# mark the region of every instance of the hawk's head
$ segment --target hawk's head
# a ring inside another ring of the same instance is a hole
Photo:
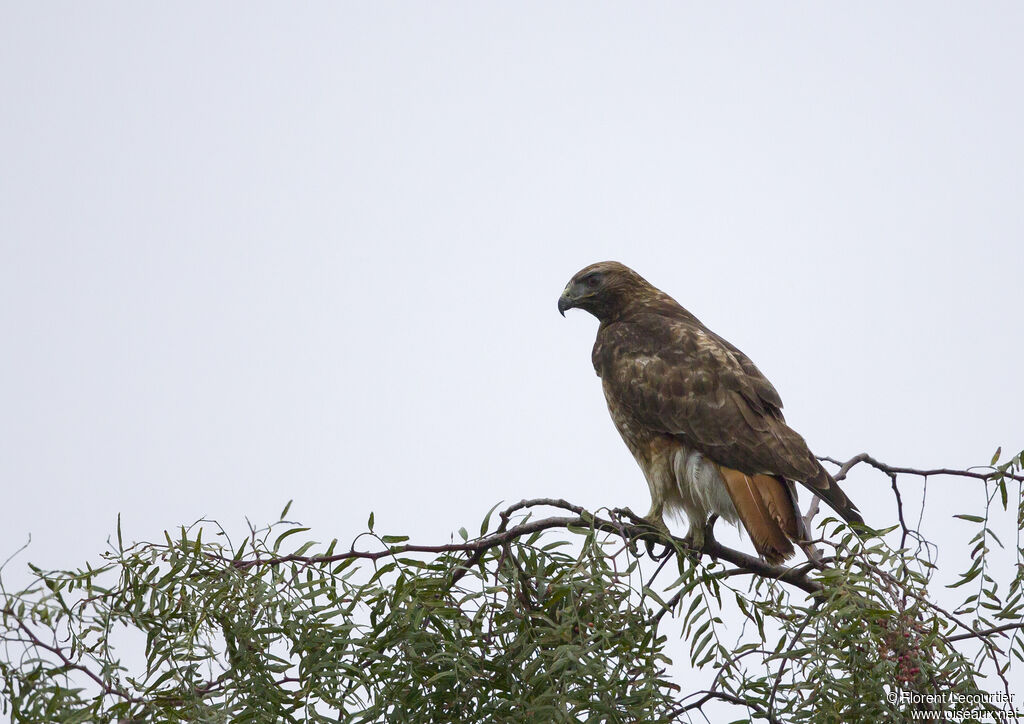
[[[575,274],[566,286],[558,300],[558,310],[564,316],[565,311],[572,308],[578,308],[588,311],[600,320],[604,321],[616,315],[630,302],[658,291],[632,269],[618,262],[612,261],[594,263]]]

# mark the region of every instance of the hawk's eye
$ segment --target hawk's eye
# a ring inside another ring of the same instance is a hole
[[[601,275],[598,273],[593,273],[586,276],[583,280],[584,285],[591,289],[596,288],[599,284],[601,280]]]

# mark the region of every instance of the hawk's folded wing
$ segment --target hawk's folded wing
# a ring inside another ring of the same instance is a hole
[[[594,366],[601,370],[606,390],[642,424],[661,433],[675,435],[722,466],[750,475],[767,474],[800,482],[822,498],[847,521],[863,522],[858,511],[812,454],[803,438],[787,425],[781,412],[781,401],[776,390],[744,354],[706,328],[691,315],[672,317],[651,313],[627,322],[613,323],[603,330],[594,351]]]

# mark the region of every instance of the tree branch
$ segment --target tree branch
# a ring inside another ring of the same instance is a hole
[[[690,550],[685,539],[665,534],[650,527],[647,522],[626,510],[612,511],[617,515],[628,517],[634,524],[628,524],[601,518],[561,499],[524,499],[501,512],[502,526],[495,532],[467,542],[438,545],[405,544],[392,546],[380,551],[360,551],[352,549],[346,552],[325,556],[287,555],[265,558],[230,560],[231,565],[242,571],[255,566],[273,566],[294,562],[310,565],[332,563],[353,558],[373,560],[409,553],[448,553],[467,552],[472,554],[459,570],[471,565],[487,550],[501,546],[510,541],[533,533],[556,528],[589,527],[630,540],[655,538],[672,543],[675,548]],[[773,566],[756,557],[722,545],[709,536],[701,553],[726,561],[748,572],[787,583],[813,595],[822,592],[822,584],[807,577],[806,571],[795,567]],[[505,527],[511,515],[518,511],[539,506],[551,506],[579,513],[576,517],[552,517],[525,522],[509,528]]]
[[[1024,482],[1024,475],[1019,475],[1008,472],[1000,472],[995,470],[987,473],[982,473],[971,470],[965,470],[946,468],[922,469],[889,465],[878,460],[866,453],[861,453],[844,462],[828,456],[818,456],[818,460],[839,466],[839,471],[832,476],[837,482],[844,479],[853,467],[861,463],[865,463],[889,475],[898,474],[914,475],[921,477],[927,477],[939,475],[967,477],[986,481],[1000,476],[1020,482]]]

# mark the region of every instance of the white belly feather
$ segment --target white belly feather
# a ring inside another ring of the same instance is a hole
[[[731,523],[738,523],[739,517],[716,465],[700,453],[673,441],[672,445],[660,446],[653,456],[647,458],[636,456],[648,482],[652,500],[652,509],[648,515],[661,516],[663,510],[672,513],[685,513],[691,526],[702,527],[712,512]]]
[[[717,466],[700,453],[680,446],[672,456],[671,469],[682,507],[691,519],[691,523],[702,523],[712,512],[732,523],[738,522],[739,517],[719,472]],[[672,496],[668,496],[668,502],[672,502]],[[694,521],[696,515],[700,520]]]

